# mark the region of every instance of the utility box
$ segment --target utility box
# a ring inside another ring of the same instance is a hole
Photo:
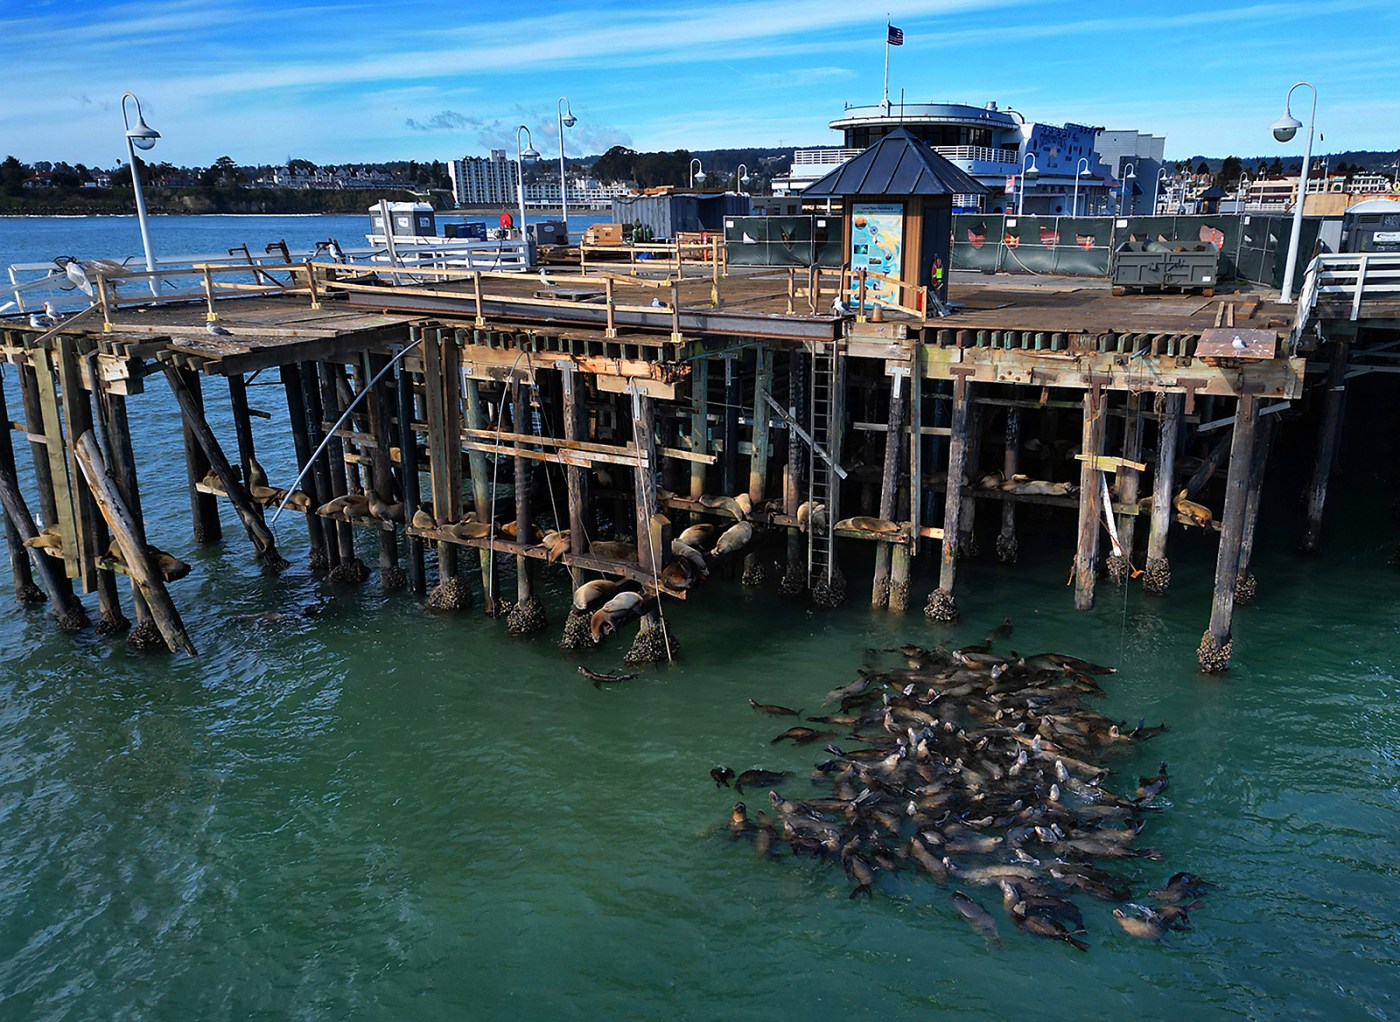
[[[1360,202],[1345,212],[1340,250],[1345,253],[1391,253],[1400,252],[1400,201],[1383,199]]]
[[[437,237],[435,214],[432,205],[425,203],[390,202],[385,204],[388,210],[392,235],[397,238],[418,237]],[[369,209],[371,221],[371,234],[385,234],[384,216],[380,206],[376,205]]]
[[[560,246],[567,245],[567,230],[563,220],[547,220],[534,223],[528,225],[528,235],[531,241],[537,246]]]
[[[1209,296],[1217,283],[1219,251],[1210,243],[1184,244],[1170,244],[1158,242],[1128,242],[1119,246],[1114,255],[1111,273],[1114,295],[1122,295],[1129,287],[1141,290],[1178,289],[1182,291],[1198,290]]]

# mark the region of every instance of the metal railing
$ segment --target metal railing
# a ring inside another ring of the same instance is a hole
[[[1367,253],[1337,253],[1317,255],[1308,266],[1298,301],[1298,306],[1289,345],[1295,351],[1320,302],[1329,296],[1350,299],[1348,322],[1362,319],[1362,305],[1368,299],[1386,299],[1400,301],[1400,253],[1371,252]]]
[[[1020,161],[1015,151],[983,146],[934,146],[934,151],[948,159],[955,160],[990,162],[1016,167]]]
[[[865,151],[859,148],[836,148],[834,149],[799,149],[794,151],[793,166],[825,165],[842,163]]]

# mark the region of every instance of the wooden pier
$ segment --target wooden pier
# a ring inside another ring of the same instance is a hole
[[[849,597],[840,563],[866,549],[874,559],[873,605],[904,612],[912,586],[926,585],[929,618],[956,619],[958,564],[975,554],[982,526],[994,527],[996,556],[1015,562],[1021,505],[1064,509],[1065,562],[1076,608],[1089,609],[1103,580],[1168,593],[1173,528],[1219,530],[1219,559],[1198,658],[1206,671],[1229,667],[1234,605],[1254,595],[1249,565],[1274,416],[1284,404],[1322,399],[1307,543],[1316,546],[1345,380],[1400,327],[1394,302],[1366,296],[1366,266],[1354,301],[1326,289],[1344,268],[1319,264],[1297,309],[1258,296],[1113,296],[1102,281],[955,282],[948,316],[931,312],[928,291],[890,277],[896,297],[879,317],[833,312],[833,300],[861,293],[865,275],[813,267],[741,270],[727,265],[714,247],[655,261],[590,259],[585,271],[556,266],[531,274],[290,263],[254,286],[225,283],[229,268],[204,268],[192,293],[159,301],[116,298],[146,290],[141,272],[99,279],[92,309],[43,331],[20,319],[0,319],[0,357],[17,380],[23,407],[1,408],[0,491],[17,599],[48,602],[59,628],[86,628],[94,592],[99,630],[130,630],[132,645],[195,652],[177,610],[181,559],[147,545],[140,514],[154,480],[137,480],[126,402],[168,387],[181,414],[193,543],[219,542],[236,526],[266,572],[286,568],[271,519],[303,518],[312,568],[336,583],[406,588],[443,612],[478,606],[520,635],[547,627],[535,576],[547,564],[565,565],[577,586],[592,576],[628,582],[645,597],[626,616],[638,622],[635,659],[666,659],[684,620],[664,620],[677,601],[705,593],[677,538],[689,523],[749,524],[708,568],[732,561],[752,585],[779,559],[782,591],[832,606]],[[277,374],[297,463],[262,466],[248,380]],[[227,400],[233,435],[218,435],[204,410]],[[15,447],[27,446],[33,463],[31,492],[21,490]],[[502,557],[514,558],[514,599],[502,595]],[[565,639],[589,644],[588,626],[570,617]],[[1309,371],[1328,381],[1325,395],[1304,394]]]

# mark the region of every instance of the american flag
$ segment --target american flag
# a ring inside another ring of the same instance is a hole
[[[887,24],[887,41],[888,45],[903,46],[904,36],[902,29]]]

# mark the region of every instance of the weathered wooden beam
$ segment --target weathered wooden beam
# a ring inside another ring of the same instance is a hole
[[[494,519],[493,482],[484,451],[468,446],[468,454],[474,507],[480,520]],[[488,617],[498,614],[499,586],[495,576],[492,554],[490,548],[481,548],[479,552],[484,598],[484,608]],[[487,420],[481,396],[479,380],[469,377],[465,382],[466,422],[470,430],[480,431],[486,428]]]
[[[1317,445],[1313,472],[1307,493],[1306,524],[1302,547],[1305,552],[1314,553],[1318,551],[1327,491],[1343,417],[1347,363],[1350,347],[1350,337],[1342,334],[1333,340],[1320,426],[1317,435]]]
[[[341,416],[342,406],[336,384],[338,367],[325,363],[314,363],[314,369],[317,379],[321,409],[320,425],[322,429],[328,428]],[[346,521],[335,521],[334,528],[341,563],[332,577],[346,581],[362,581],[362,568],[354,547],[354,530]],[[331,499],[347,495],[350,491],[344,445],[338,436],[330,435],[323,454],[328,470]]]
[[[392,504],[398,496],[405,525],[412,517],[411,507],[396,490],[391,456],[393,415],[389,390],[391,385],[387,370],[388,355],[368,351],[362,356],[366,387],[381,371],[385,372],[366,399],[368,406],[366,413],[369,431],[376,439],[371,451],[371,485],[381,501]],[[386,591],[397,591],[406,585],[406,575],[399,565],[397,531],[383,530],[379,537],[379,566],[381,587]]]
[[[723,446],[721,464],[722,487],[724,494],[732,496],[738,493],[738,437],[740,390],[740,375],[738,362],[742,357],[742,352],[734,352],[723,356],[724,374],[724,405],[721,418]]]
[[[254,438],[251,423],[251,415],[248,403],[246,382],[242,374],[233,374],[227,377],[231,411],[239,455],[239,463],[244,475],[245,481],[251,482],[251,467],[256,457]]]
[[[1174,472],[1177,449],[1179,445],[1184,395],[1164,394],[1159,396],[1160,403],[1148,550],[1142,582],[1146,591],[1160,594],[1166,592],[1170,583],[1170,570],[1167,554],[1168,531],[1173,520],[1174,500]]]
[[[56,386],[50,351],[36,348],[31,356],[35,374],[37,398],[40,416],[38,420],[42,424],[43,450],[53,491],[56,519],[46,519],[46,525],[57,527],[63,540],[63,558],[66,576],[71,579],[81,577],[81,544],[62,426]],[[84,584],[84,592],[92,591]]]
[[[195,394],[188,386],[186,371],[167,365],[164,369],[165,376],[178,402],[185,425],[208,463],[219,479],[257,552],[257,558],[268,569],[279,570],[287,565],[276,549],[275,540],[243,484],[228,461],[206,419]]]
[[[320,451],[311,461],[319,502],[313,506],[317,507],[339,495],[333,488],[331,465],[327,451],[321,445],[325,438],[320,376],[317,364],[313,362],[300,363],[300,379],[306,416],[306,429],[307,439],[312,451]],[[339,531],[333,519],[317,515],[316,519],[322,530],[327,566],[333,572],[342,562]]]
[[[569,551],[577,555],[586,553],[588,542],[586,520],[587,494],[587,478],[583,468],[569,465],[565,470],[566,492],[570,538]],[[578,396],[578,372],[567,366],[561,373],[563,430],[566,440],[575,443],[580,442],[583,425],[582,404]],[[582,569],[571,568],[572,586],[576,589],[583,581]]]
[[[1081,463],[1077,548],[1074,567],[1075,608],[1079,610],[1090,610],[1094,604],[1094,589],[1098,571],[1101,503],[1099,471],[1091,460]],[[1082,451],[1085,455],[1096,456],[1102,453],[1106,422],[1106,394],[1098,386],[1091,386],[1083,396]]]
[[[773,371],[773,350],[766,346],[757,350],[754,383],[755,388],[752,425],[750,469],[747,494],[755,505],[764,500],[768,468],[770,416],[765,397],[771,391]]]
[[[708,395],[710,362],[706,357],[699,357],[693,364],[690,385],[691,402],[690,441],[692,452],[708,453],[708,420],[709,408]],[[691,470],[690,495],[692,499],[699,499],[705,492],[706,465],[692,462]]]
[[[279,377],[286,396],[291,434],[299,473],[304,472],[299,489],[308,496],[310,508],[304,515],[308,532],[311,567],[324,569],[328,564],[325,530],[316,510],[327,498],[324,490],[319,487],[315,470],[311,463],[314,446],[310,443],[305,393],[301,367],[295,363],[279,367]]]
[[[1259,410],[1258,432],[1248,488],[1235,589],[1235,602],[1237,606],[1253,604],[1257,594],[1257,582],[1249,569],[1252,558],[1266,470],[1273,439],[1278,427],[1277,417],[1265,416],[1266,408]]]
[[[1198,656],[1202,669],[1208,673],[1219,673],[1228,669],[1232,651],[1232,619],[1236,583],[1239,573],[1241,546],[1253,464],[1257,422],[1256,397],[1246,394],[1240,397],[1233,437],[1221,523],[1210,623],[1198,650]]]
[[[1021,419],[1021,407],[1007,406],[1006,411],[1002,474],[1004,479],[1010,479],[1019,472]],[[1019,543],[1016,533],[1016,501],[1005,501],[1003,505],[1001,518],[1002,522],[996,545],[998,559],[1003,563],[1016,563],[1019,555]]]
[[[1142,434],[1141,395],[1133,393],[1128,395],[1126,403],[1126,417],[1124,422],[1122,463],[1115,474],[1115,496],[1117,501],[1126,504],[1135,504],[1139,496],[1140,470],[1134,466],[1140,463]],[[1133,555],[1137,515],[1119,515],[1117,522],[1119,538],[1124,554],[1130,565]],[[1126,568],[1125,574],[1116,580],[1120,582],[1127,582]]]
[[[406,526],[411,522],[421,500],[421,485],[417,435],[413,425],[415,420],[413,379],[401,358],[396,365],[397,437],[400,453],[401,477]],[[406,528],[409,584],[414,593],[421,596],[427,594],[423,541]]]
[[[931,619],[947,622],[958,618],[954,587],[963,502],[963,492],[971,418],[972,384],[966,375],[956,375],[953,381],[953,398],[949,455],[945,501],[939,586],[930,597],[924,613]]]
[[[198,487],[212,467],[187,418],[182,426],[187,475],[187,482],[195,542],[202,544],[216,543],[223,537],[216,497],[199,491]],[[173,372],[181,380],[184,390],[192,397],[192,408],[198,419],[203,420],[203,400],[200,373],[168,364],[165,369],[168,380]]]
[[[515,518],[518,539],[522,542],[531,542],[533,531],[530,468],[529,461],[517,455],[514,459],[514,484]],[[528,405],[529,400],[518,378],[512,378],[509,385],[512,425],[518,433],[528,428],[531,417]],[[516,558],[517,580],[517,605],[523,605],[533,598],[528,558],[522,556]]]
[[[140,542],[145,545],[144,520],[140,498],[133,446],[125,396],[104,387],[94,394],[98,402],[106,441],[103,452],[123,502],[131,514]],[[152,614],[143,594],[133,580],[131,584],[132,601],[137,624],[128,639],[129,644],[137,649],[165,648]]]
[[[160,573],[122,501],[116,485],[104,463],[93,434],[90,429],[78,438],[75,448],[76,458],[101,513],[115,537],[127,568],[150,608],[157,627],[170,650],[183,650],[193,657],[197,652],[167,591]]]
[[[886,361],[885,369],[890,381],[890,392],[880,493],[877,517],[888,521],[894,519],[901,460],[901,441],[903,433],[905,402],[905,379],[909,375],[907,365]],[[873,607],[885,607],[889,604],[891,553],[889,544],[877,544],[875,550],[875,564],[871,602]]]

